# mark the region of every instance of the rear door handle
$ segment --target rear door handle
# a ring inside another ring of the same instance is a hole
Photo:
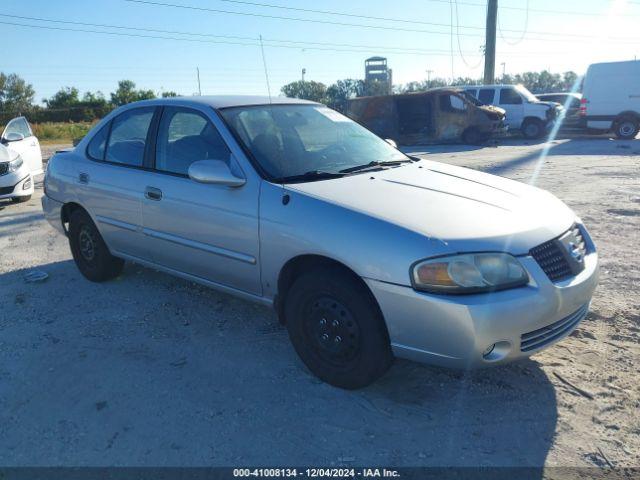
[[[90,183],[89,182],[89,175],[86,173],[79,173],[79,178],[78,176],[79,183],[86,184]]]
[[[148,199],[156,201],[160,201],[162,198],[162,192],[159,188],[151,187],[147,186],[145,190],[145,197]]]

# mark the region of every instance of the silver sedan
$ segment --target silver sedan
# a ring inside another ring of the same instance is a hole
[[[117,109],[99,123],[73,151],[58,153],[49,163],[45,179],[44,213],[53,226],[68,236],[72,254],[81,273],[91,281],[106,281],[119,275],[126,259],[273,307],[288,330],[293,346],[307,367],[322,380],[345,389],[365,386],[384,374],[395,356],[451,367],[470,368],[500,364],[532,355],[571,333],[586,314],[597,282],[598,258],[594,244],[580,219],[556,197],[532,186],[466,169],[409,157],[348,118],[320,104],[284,98],[244,97],[192,97],[138,102]]]

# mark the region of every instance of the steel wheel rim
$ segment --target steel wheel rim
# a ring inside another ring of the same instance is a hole
[[[90,262],[95,258],[96,242],[95,236],[91,230],[87,226],[83,226],[80,231],[78,239],[79,241],[79,247],[81,256],[87,261]]]
[[[529,136],[533,137],[538,135],[539,131],[538,127],[534,124],[528,124],[526,128],[526,134]]]
[[[630,122],[623,122],[620,126],[620,130],[619,128],[620,133],[624,136],[629,136],[633,133],[635,126]]]
[[[337,366],[343,366],[356,358],[360,351],[360,330],[358,325],[350,311],[343,303],[328,295],[313,298],[308,304],[305,310],[304,327],[305,333],[315,353],[321,360]]]

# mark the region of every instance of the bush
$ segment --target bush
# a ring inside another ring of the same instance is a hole
[[[45,123],[32,124],[32,128],[35,136],[41,141],[50,141],[54,140],[71,142],[76,139],[80,139],[85,136],[95,123],[96,122],[68,123],[57,123],[47,122]]]

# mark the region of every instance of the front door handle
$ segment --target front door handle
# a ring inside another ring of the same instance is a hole
[[[84,184],[88,184],[89,182],[89,174],[85,173],[79,173],[78,182]]]
[[[159,188],[151,187],[147,186],[145,190],[145,197],[148,199],[156,201],[160,201],[162,198],[162,192]]]

